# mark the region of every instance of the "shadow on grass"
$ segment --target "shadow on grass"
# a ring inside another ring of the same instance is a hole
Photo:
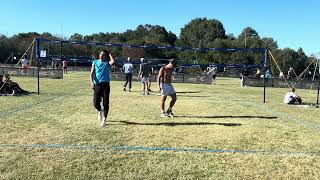
[[[185,94],[196,93],[200,93],[202,91],[182,91],[184,92],[180,91],[179,93],[179,91],[175,93],[180,94]]]
[[[138,90],[133,90],[129,91],[128,89],[125,91],[122,90],[122,92],[133,93],[140,92],[141,94],[141,89],[140,91]]]
[[[319,104],[307,102],[303,102],[302,104],[294,104],[289,106],[294,106],[306,108],[319,108],[320,106]]]
[[[121,91],[128,94],[142,95],[140,96],[150,96],[154,95],[159,96],[160,94],[160,92],[156,91],[150,91],[148,95],[146,91],[144,95],[142,93],[142,91],[138,90],[131,90],[130,93],[127,89],[127,91]]]
[[[152,126],[184,126],[207,125],[214,125],[231,126],[240,126],[243,124],[233,123],[220,123],[202,122],[180,122],[182,123],[174,122],[170,122],[152,123],[141,123],[126,121],[109,121],[112,122],[117,122],[122,123],[126,125],[135,125]]]
[[[187,115],[184,115],[180,116],[176,116],[174,117],[181,118],[210,118],[214,119],[227,118],[250,118],[255,119],[253,118],[266,119],[275,119],[278,117],[272,116],[203,116]]]
[[[194,95],[179,95],[176,97],[188,97],[197,98],[204,97],[207,98],[212,96],[208,96]]]
[[[30,96],[35,95],[38,93],[36,92],[29,92],[25,93],[21,93],[12,95],[3,95],[6,96],[17,96],[15,97],[19,96],[18,97],[26,96]],[[1,95],[0,94],[0,96],[1,96]]]

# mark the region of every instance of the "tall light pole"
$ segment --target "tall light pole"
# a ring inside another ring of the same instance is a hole
[[[246,35],[246,31],[245,34],[245,49],[247,45],[246,44],[246,38],[247,40]]]

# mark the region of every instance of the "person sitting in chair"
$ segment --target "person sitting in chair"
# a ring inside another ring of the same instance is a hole
[[[284,78],[284,73],[281,71],[280,70],[279,77],[280,79],[284,79],[285,77]]]
[[[260,68],[258,68],[255,75],[257,79],[258,78],[262,78],[261,77],[263,74]]]
[[[298,96],[295,94],[295,88],[291,88],[289,92],[286,94],[283,102],[286,104],[295,104],[297,102],[298,104],[302,104],[302,99]]]
[[[291,67],[290,67],[287,74],[287,79],[290,80],[294,77],[295,73],[294,75],[294,69]]]

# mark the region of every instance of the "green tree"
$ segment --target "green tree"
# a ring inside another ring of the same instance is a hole
[[[246,37],[248,39],[255,37],[259,37],[259,35],[257,31],[251,27],[247,27],[245,28],[244,28],[238,38],[243,39]]]
[[[278,48],[277,40],[276,42],[273,38],[269,37],[265,37],[261,39],[262,43],[262,47],[265,48],[267,48],[272,51],[273,50],[277,50]]]
[[[238,37],[239,44],[241,44],[241,47],[248,48],[256,48],[261,47],[262,43],[259,36],[257,31],[254,29],[250,27],[245,27],[247,28],[243,29],[241,33]]]
[[[294,50],[289,48],[284,48],[286,49],[281,50],[278,55],[278,63],[280,66],[281,69],[285,74],[291,66],[292,68],[293,66],[294,70],[298,63],[297,58],[298,60],[298,55]]]
[[[179,45],[183,46],[200,47],[209,47],[209,46],[214,40],[218,39],[222,39],[226,38],[225,31],[223,24],[219,21],[215,19],[199,18],[195,18],[197,19],[194,19],[186,25],[181,29],[181,33],[179,39]]]
[[[82,41],[83,39],[83,35],[76,33],[72,35],[71,36],[69,39],[69,40],[74,41]]]

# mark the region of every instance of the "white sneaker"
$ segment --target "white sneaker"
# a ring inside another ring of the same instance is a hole
[[[107,125],[107,118],[105,117],[103,117],[100,125],[102,126],[100,127],[106,127]]]
[[[161,113],[160,117],[165,118],[169,116],[165,113]]]

